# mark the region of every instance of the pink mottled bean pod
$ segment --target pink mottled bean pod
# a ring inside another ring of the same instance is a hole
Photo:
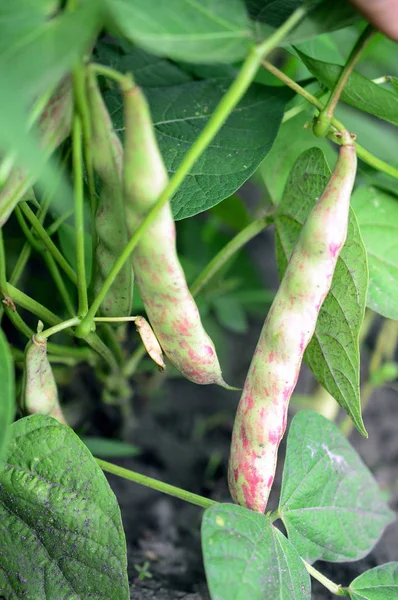
[[[26,346],[25,355],[21,402],[23,411],[28,414],[42,414],[53,417],[63,424],[66,424],[66,422],[59,403],[57,387],[51,367],[47,355],[47,341],[38,342],[34,335]]]
[[[229,489],[235,502],[255,511],[264,513],[274,478],[279,444],[285,432],[288,404],[296,384],[304,352],[314,333],[320,308],[329,291],[337,261],[347,235],[350,198],[355,178],[357,161],[355,147],[348,137],[342,147],[333,173],[324,192],[310,213],[303,227],[264,325],[251,363],[234,423],[229,464]]]
[[[198,309],[189,291],[183,271],[177,256],[175,237],[175,226],[169,202],[167,203],[149,229],[142,237],[133,254],[133,265],[137,283],[152,327],[163,349],[171,361],[186,378],[199,384],[224,384],[219,363],[213,343],[203,328]],[[125,198],[128,225],[131,234],[135,231],[168,183],[168,177],[156,139],[147,102],[140,88],[132,87],[124,92],[125,122],[124,174]]]
[[[72,89],[70,77],[66,77],[59,85],[54,92],[40,116],[37,128],[40,140],[40,144],[44,152],[49,155],[69,136],[71,129],[73,106]],[[33,176],[28,176],[24,170],[17,166],[11,170],[3,186],[0,187],[0,227],[2,227],[7,220],[17,204],[24,196],[31,186],[35,181]]]
[[[95,253],[96,265],[93,282],[94,294],[97,294],[117,258],[127,244],[128,238],[126,219],[123,200],[122,173],[123,147],[114,129],[95,77],[91,72],[88,76],[87,96],[90,109],[91,123],[93,165],[101,181],[101,190],[95,220],[95,228],[97,236],[97,241]],[[116,317],[129,316],[132,308],[133,292],[133,273],[131,260],[128,260],[119,273],[101,306],[101,314],[110,317]]]

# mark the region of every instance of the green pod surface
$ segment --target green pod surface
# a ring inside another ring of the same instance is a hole
[[[235,502],[255,511],[264,512],[274,478],[279,444],[285,432],[288,404],[296,384],[305,350],[313,335],[320,308],[329,291],[337,261],[347,235],[350,198],[355,178],[357,161],[355,147],[351,144],[340,146],[340,154],[333,173],[324,192],[310,213],[303,227],[264,325],[249,369],[233,427],[228,478],[230,492]]]
[[[97,241],[95,253],[95,269],[93,283],[93,292],[97,294],[119,255],[127,244],[128,234],[123,198],[123,191],[121,177],[123,151],[121,143],[113,128],[111,120],[97,83],[96,77],[91,72],[88,76],[87,95],[91,118],[91,134],[93,165],[101,183],[101,190],[95,220],[95,228],[97,236]],[[100,311],[103,316],[114,317],[129,316],[132,308],[134,279],[131,259],[125,263],[115,279],[101,307]]]
[[[142,236],[139,243],[133,253],[133,265],[137,283],[152,327],[165,353],[178,370],[188,379],[199,384],[217,384],[225,386],[216,352],[213,344],[203,327],[198,309],[189,291],[185,276],[177,255],[175,226],[169,202],[167,203],[146,232]],[[124,194],[128,225],[131,234],[135,231],[165,188],[168,182],[168,177],[156,139],[147,102],[140,88],[133,87],[124,93],[125,127],[124,172]]]
[[[38,125],[38,129],[40,144],[46,154],[50,156],[61,143],[70,135],[71,129],[73,109],[73,103],[71,79],[67,76],[59,85],[54,92],[43,111],[39,119]],[[28,190],[35,182],[34,176],[26,174],[24,170],[15,165],[9,174],[4,184],[0,189],[0,227],[2,227],[7,220],[17,204],[21,201]]]
[[[59,402],[57,387],[51,367],[47,355],[47,342],[37,342],[34,335],[32,340],[28,342],[25,350],[21,405],[22,410],[27,414],[42,414],[53,417],[63,424],[66,424]]]

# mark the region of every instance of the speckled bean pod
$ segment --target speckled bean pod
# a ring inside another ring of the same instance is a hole
[[[262,330],[248,373],[234,423],[229,466],[229,489],[235,502],[255,511],[264,512],[274,478],[279,444],[285,432],[288,404],[296,384],[304,352],[314,333],[320,308],[329,291],[338,257],[346,239],[347,233],[350,198],[355,178],[357,161],[355,147],[346,139],[346,145],[340,146],[340,153],[333,173],[324,192],[310,213],[303,227]]]
[[[169,202],[167,203],[140,241],[133,254],[133,265],[137,283],[152,327],[164,351],[170,360],[187,379],[199,384],[217,384],[225,386],[214,346],[202,325],[198,309],[189,291],[183,270],[177,257],[175,235],[175,226]],[[156,139],[147,102],[144,95],[139,87],[133,87],[124,92],[125,122],[125,138],[124,187],[128,226],[131,234],[135,231],[168,183],[168,177]]]
[[[59,403],[57,387],[51,367],[47,357],[47,342],[38,342],[33,335],[32,340],[28,342],[25,351],[25,356],[21,403],[23,411],[27,414],[43,414],[55,418],[62,424],[66,424],[66,422]]]
[[[66,77],[59,85],[54,92],[40,117],[38,124],[38,131],[41,145],[45,152],[49,155],[70,135],[71,128],[73,109],[72,87],[70,77]],[[27,176],[24,170],[17,166],[10,171],[7,179],[0,190],[0,227],[2,227],[7,220],[14,209],[18,202],[22,200],[29,189],[35,182],[31,176]]]
[[[117,258],[127,244],[128,236],[126,217],[123,200],[123,191],[121,177],[123,151],[121,143],[113,128],[111,120],[101,95],[95,76],[91,72],[88,76],[87,94],[91,117],[92,145],[92,151],[94,168],[101,181],[101,189],[95,221],[95,227],[97,235],[97,242],[95,254],[96,266],[93,283],[94,295],[98,292]],[[133,297],[133,273],[131,260],[128,260],[120,271],[101,306],[100,312],[103,316],[114,317],[130,316]]]

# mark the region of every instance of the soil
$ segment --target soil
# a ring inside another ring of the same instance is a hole
[[[142,449],[142,454],[134,459],[111,460],[128,468],[219,501],[231,502],[226,483],[228,453],[234,415],[239,398],[239,392],[229,392],[215,386],[201,387],[184,380],[164,378],[164,382],[149,399],[138,390],[134,401],[134,417],[124,429],[124,437]],[[209,600],[201,554],[200,533],[202,509],[110,475],[109,480],[120,505],[127,541],[131,597],[135,600]],[[398,510],[398,401],[396,389],[380,388],[373,396],[363,417],[370,436],[368,440],[353,432],[351,441],[382,487],[391,492],[391,508]],[[343,564],[317,563],[316,567],[333,581],[346,585],[363,571],[387,561],[398,561],[398,523],[394,522],[386,531],[374,550],[364,560]],[[233,384],[242,386],[262,323],[258,320],[252,322],[248,334],[244,336],[229,335],[230,362],[228,371]],[[264,284],[276,287],[275,263],[272,254],[272,234],[266,231],[252,242],[249,249],[263,274]],[[298,392],[308,393],[313,385],[312,376],[304,366],[298,385]],[[269,507],[276,508],[284,450],[283,444],[280,450],[280,465]],[[317,582],[313,582],[312,599],[325,600],[334,597]],[[94,422],[98,432],[107,428],[103,413],[97,413]],[[146,563],[146,576],[139,578],[138,568]],[[365,351],[364,365],[371,348]]]

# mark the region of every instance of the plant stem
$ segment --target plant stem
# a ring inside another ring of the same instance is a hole
[[[215,501],[162,482],[152,478],[121,467],[97,458],[96,460],[100,467],[105,471],[134,482],[177,498],[206,509],[219,503]]]
[[[73,166],[74,176],[75,216],[75,228],[77,276],[78,300],[78,313],[81,317],[86,314],[88,310],[88,303],[85,265],[84,224],[84,195],[83,184],[82,155],[82,128],[80,116],[74,115],[72,138],[73,142]]]
[[[56,325],[62,322],[60,318],[45,307],[9,283],[6,282],[5,289],[0,290],[6,295],[10,297],[15,303],[36,316],[41,320],[51,325]]]
[[[309,574],[317,580],[327,589],[332,593],[338,596],[349,596],[348,590],[344,589],[340,584],[336,584],[327,578],[323,575],[311,565],[301,558]]]
[[[68,291],[63,280],[57,264],[54,259],[52,255],[45,251],[43,255],[44,260],[57,288],[62,299],[64,303],[66,310],[70,317],[75,316],[75,311]]]
[[[39,237],[69,278],[74,284],[77,284],[77,276],[53,242],[40,222],[29,206],[26,202],[21,202],[19,205],[23,213],[35,230]]]
[[[265,68],[294,91],[303,97],[311,104],[321,111],[323,109],[323,105],[321,101],[302,87],[297,83],[276,67],[264,59],[262,63]],[[386,163],[373,155],[356,142],[354,141],[358,157],[365,162],[374,168],[391,176],[398,179],[398,169]],[[333,118],[331,124],[340,132],[346,131],[345,127],[341,122],[334,118]],[[338,139],[333,140],[338,144]]]
[[[222,248],[214,258],[210,261],[191,286],[190,290],[192,295],[195,297],[206,285],[230,258],[247,243],[273,222],[273,216],[267,216],[255,220],[242,230],[229,242]]]
[[[349,78],[363,51],[373,36],[375,31],[372,25],[368,25],[359,37],[344,66],[331,93],[329,98],[321,112],[321,114],[331,121],[333,117],[334,111],[344,88]]]
[[[63,223],[74,214],[74,209],[71,209],[62,215],[53,222],[47,229],[47,233],[50,237],[55,234]]]
[[[123,375],[127,378],[131,377],[135,372],[139,364],[146,353],[146,350],[142,342],[135,350],[128,361],[126,363],[123,369]]]
[[[91,146],[91,127],[90,110],[87,101],[85,79],[85,71],[83,63],[79,63],[75,68],[73,72],[73,80],[75,101],[80,115],[83,135],[83,143],[84,157],[87,174],[88,186],[91,210],[92,216],[96,213],[96,201],[94,175],[93,160]]]
[[[98,63],[90,63],[89,68],[94,74],[105,76],[103,77],[109,78],[117,82],[122,88],[126,83],[126,76],[114,69],[108,66],[103,65]]]
[[[49,337],[59,332],[74,326],[78,324],[80,320],[77,316],[72,318],[64,321],[50,328],[39,333],[35,335],[37,342],[42,342]]]
[[[156,219],[163,207],[177,191],[193,166],[214,138],[245,93],[255,76],[263,58],[271,51],[282,42],[287,33],[300,21],[307,11],[307,7],[304,5],[294,11],[282,26],[278,29],[266,40],[258,46],[252,48],[242,66],[236,78],[219,103],[210,119],[181,162],[175,173],[151,210],[144,219],[131,238],[109,273],[82,323],[88,324],[94,318],[114,280],[138,243],[142,235],[146,232]],[[126,79],[125,77],[121,86],[125,85]]]
[[[94,320],[96,322],[110,323],[117,322],[115,323],[126,322],[133,322],[138,318],[135,316],[131,316],[129,317],[95,317]]]

